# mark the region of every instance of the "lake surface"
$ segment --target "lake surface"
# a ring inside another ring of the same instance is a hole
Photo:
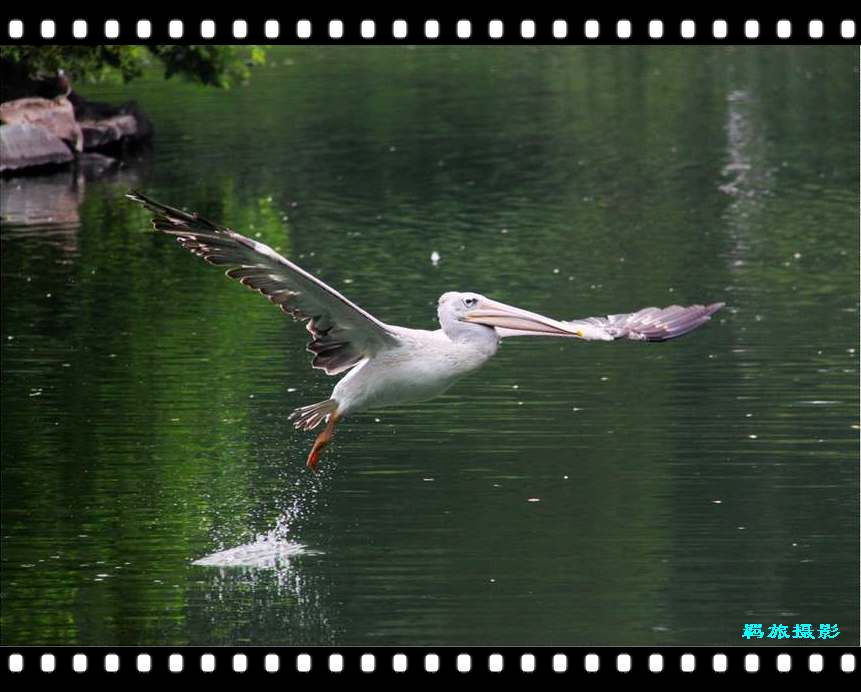
[[[744,623],[836,623],[842,634],[827,645],[858,642],[859,320],[857,47],[645,48],[542,48],[282,48],[247,86],[221,92],[154,75],[127,85],[78,86],[81,94],[103,100],[138,100],[157,128],[153,146],[115,174],[89,179],[68,175],[2,181],[2,638],[3,644],[740,645]],[[287,417],[292,408],[327,398],[334,380],[310,368],[304,328],[148,228],[148,215],[121,198],[128,186],[196,211],[270,244],[388,323],[435,329],[436,300],[446,290],[469,290],[564,319],[677,303],[727,302],[714,320],[691,336],[666,344],[510,340],[488,366],[431,403],[357,414],[342,425],[315,478],[303,465],[315,434],[294,431]]]

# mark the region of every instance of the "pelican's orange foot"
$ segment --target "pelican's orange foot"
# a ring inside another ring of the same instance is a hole
[[[306,465],[312,472],[316,473],[316,466],[319,460],[320,454],[317,449],[312,449],[308,456],[307,460]]]
[[[329,415],[327,424],[324,430],[318,436],[308,456],[306,465],[311,471],[316,473],[316,467],[324,449],[330,442],[333,436],[335,424],[339,421],[337,415],[333,413]]]
[[[315,444],[308,456],[306,464],[307,468],[316,474],[316,467],[322,454],[325,444],[319,445],[315,441]]]

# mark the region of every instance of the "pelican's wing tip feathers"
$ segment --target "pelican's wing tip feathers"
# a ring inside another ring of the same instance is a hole
[[[725,306],[724,302],[717,302],[705,305],[699,304],[685,306],[673,305],[662,309],[656,308],[648,308],[626,316],[618,325],[618,335],[614,334],[614,338],[626,338],[630,340],[656,342],[668,341],[685,335],[695,330],[710,320],[713,314]]]
[[[125,198],[142,206],[152,212],[159,213],[170,208],[160,203],[141,192],[131,187],[124,195]]]
[[[123,195],[126,199],[139,205],[150,212],[158,214],[161,213],[159,208],[161,205],[137,190],[131,188]]]
[[[135,189],[130,189],[124,194],[125,198],[142,206],[153,214],[152,225],[154,230],[171,235],[179,236],[183,232],[199,234],[230,234],[231,232],[228,228],[212,222],[198,214],[193,212],[188,212],[162,203]]]
[[[699,304],[686,306],[672,305],[664,308],[650,307],[631,313],[615,314],[602,317],[592,317],[567,323],[580,328],[581,338],[588,340],[614,341],[624,339],[634,341],[661,342],[671,340],[690,333],[710,320],[713,315],[725,306],[724,301],[708,304]]]

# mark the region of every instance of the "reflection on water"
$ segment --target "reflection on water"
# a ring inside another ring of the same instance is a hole
[[[134,187],[138,182],[138,162],[121,163],[115,162],[105,168],[96,164],[82,165],[47,174],[4,179],[0,191],[0,220],[12,233],[16,227],[19,233],[24,231],[20,227],[38,226],[48,230],[53,229],[58,232],[75,230],[80,224],[79,208],[84,200],[87,184],[97,180],[102,187],[109,183],[117,187]]]
[[[627,49],[284,48],[247,88],[219,92],[155,77],[86,94],[103,100],[136,98],[157,124],[152,157],[105,176],[2,180],[2,643],[85,644],[735,644],[744,622],[839,622],[844,642],[858,636],[857,53],[837,48],[631,48]],[[131,185],[219,220],[273,245],[389,323],[433,328],[437,296],[448,290],[474,290],[565,319],[685,302],[726,301],[729,307],[701,331],[664,345],[525,341],[506,343],[488,367],[432,402],[356,415],[344,423],[315,478],[302,464],[313,437],[294,430],[286,416],[294,407],[327,397],[334,381],[309,368],[303,329],[147,229],[147,217],[121,198]]]
[[[83,198],[83,177],[75,175],[71,170],[30,178],[21,178],[4,181],[0,191],[0,208],[2,208],[2,221],[4,225],[21,226],[42,225],[59,229],[77,228],[79,224],[79,207]]]

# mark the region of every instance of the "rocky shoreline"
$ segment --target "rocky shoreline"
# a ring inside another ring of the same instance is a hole
[[[75,165],[105,169],[117,166],[128,150],[139,147],[149,141],[153,132],[152,124],[133,100],[119,106],[89,101],[70,91],[55,98],[27,97],[4,102],[0,107],[0,172],[4,176],[37,174]]]

